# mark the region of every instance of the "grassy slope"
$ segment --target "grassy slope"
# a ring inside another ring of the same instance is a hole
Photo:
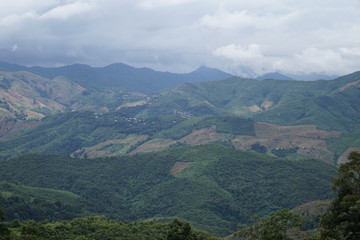
[[[153,218],[162,219],[177,216],[187,219],[200,228],[220,234],[227,234],[236,229],[237,223],[250,223],[250,217],[259,214],[263,214],[282,208],[291,208],[303,203],[314,200],[332,198],[330,179],[335,175],[336,169],[324,163],[315,160],[287,161],[255,153],[237,150],[219,145],[212,144],[200,146],[176,148],[156,153],[146,154],[116,158],[81,160],[61,156],[47,155],[28,155],[0,163],[0,172],[1,180],[34,186],[66,190],[82,196],[82,200],[86,203],[85,210],[96,213],[105,214],[127,220],[133,220]],[[189,167],[175,177],[170,174],[171,167],[178,161],[192,163]]]

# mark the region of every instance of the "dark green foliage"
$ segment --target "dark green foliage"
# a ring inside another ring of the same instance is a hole
[[[311,160],[287,161],[256,153],[236,150],[232,148],[214,144],[200,146],[173,148],[162,152],[102,159],[73,159],[65,156],[33,154],[27,155],[7,161],[0,162],[0,180],[32,186],[65,190],[76,194],[82,197],[77,201],[80,205],[79,209],[88,213],[104,214],[121,219],[132,220],[146,219],[150,218],[159,219],[177,216],[192,222],[196,227],[223,235],[229,234],[240,223],[245,224],[250,223],[252,215],[264,215],[281,208],[290,208],[314,200],[331,198],[330,180],[335,174],[335,168],[321,161]],[[190,166],[175,177],[170,174],[170,170],[176,162],[191,162]]]
[[[301,225],[302,221],[301,217],[293,213],[286,209],[275,212],[270,215],[270,218],[260,219],[259,222],[243,230],[242,230],[235,234],[234,238],[240,240],[254,240],[252,239],[261,240],[290,240],[293,238],[288,237],[287,232],[290,228],[297,227]]]
[[[3,209],[4,208],[0,207],[0,221],[3,221],[5,219],[3,211]]]
[[[267,152],[267,148],[264,146],[258,143],[253,144],[251,146],[251,150],[255,151],[259,153],[265,153]]]
[[[168,235],[174,228],[173,223],[145,222],[121,222],[109,219],[102,216],[91,216],[93,217],[77,218],[69,221],[53,222],[52,223],[46,222],[27,221],[16,225],[12,224],[12,234],[8,233],[8,238],[2,238],[0,234],[0,239],[19,240],[23,239],[50,240],[56,240],[60,239],[75,240],[85,239],[100,240],[106,239],[111,240],[166,240]],[[188,222],[180,222],[190,228],[190,236],[193,238],[180,238],[183,239],[210,240],[220,240],[220,238],[205,232],[194,229],[192,230]]]
[[[360,153],[352,152],[349,156],[349,162],[342,164],[339,169],[338,173],[338,177],[334,179],[333,183],[334,183],[333,187],[337,195],[336,199],[332,203],[328,212],[324,215],[321,221],[321,225],[323,229],[321,232],[321,239],[339,239],[356,240],[360,239],[360,162]]]
[[[312,215],[314,216],[307,217],[304,221],[300,228],[303,231],[315,229],[318,229],[320,226],[320,215]]]
[[[7,225],[1,222],[6,219],[5,218],[4,214],[3,209],[4,208],[0,207],[0,240],[5,240],[10,239],[10,233],[11,233]]]
[[[29,219],[40,220],[54,220],[69,219],[81,216],[82,212],[81,206],[78,201],[80,197],[69,192],[61,191],[50,189],[39,188],[22,186],[18,186],[14,184],[0,182],[0,206],[4,206],[6,210],[6,220],[12,220],[16,219],[25,220]]]
[[[183,222],[177,219],[174,219],[172,223],[170,225],[170,229],[167,234],[166,240],[193,240],[197,239],[195,234],[192,231],[190,224],[186,222]]]

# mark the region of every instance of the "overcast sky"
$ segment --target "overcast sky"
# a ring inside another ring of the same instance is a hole
[[[149,67],[160,71],[189,72],[202,65],[217,68],[240,75],[278,71],[283,73],[310,72],[321,72],[340,75],[360,70],[360,0],[136,0],[0,0],[0,60],[25,65],[58,66],[76,63],[83,63],[95,66],[102,66],[117,62],[121,62],[138,67]]]

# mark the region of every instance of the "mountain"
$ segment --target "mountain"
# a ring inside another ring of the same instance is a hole
[[[293,79],[307,81],[324,80],[332,80],[337,78],[340,76],[334,75],[330,75],[323,73],[298,73],[296,74],[289,74],[289,78],[290,77]]]
[[[331,180],[336,174],[336,168],[326,163],[316,160],[304,160],[290,161],[253,152],[236,150],[231,147],[222,146],[217,144],[212,144],[192,147],[179,147],[160,152],[108,158],[82,159],[74,159],[66,156],[31,154],[0,162],[0,180],[27,186],[67,191],[80,196],[78,201],[80,205],[79,209],[96,214],[103,214],[123,220],[132,221],[141,219],[166,220],[176,216],[192,222],[194,226],[217,234],[226,235],[237,229],[238,224],[246,224],[251,222],[251,217],[255,215],[265,215],[269,212],[283,208],[291,208],[313,200],[325,200],[332,197]]]
[[[259,80],[271,79],[282,80],[293,80],[293,79],[287,76],[277,72],[273,72],[271,73],[267,73],[263,75],[259,76],[258,76],[254,79]]]
[[[16,105],[28,120],[20,122],[4,121],[0,129],[0,157],[4,159],[29,152],[71,154],[75,157],[95,157],[155,151],[180,145],[196,145],[214,141],[244,149],[263,148],[262,152],[286,158],[298,158],[302,156],[321,159],[331,164],[337,163],[350,147],[358,147],[360,128],[359,90],[360,74],[355,73],[334,80],[306,82],[302,81],[260,80],[234,78],[218,81],[208,81],[196,83],[187,83],[148,97],[140,94],[106,92],[102,93],[89,92],[63,78],[50,80],[28,72],[3,73],[3,91],[21,93],[18,100],[13,97],[3,98],[2,108],[10,114]],[[49,116],[41,121],[29,121],[34,112]],[[59,86],[71,86],[69,92],[51,90],[55,83]],[[57,108],[61,111],[70,113],[56,115],[51,115]],[[46,108],[35,108],[39,102],[47,103]],[[57,93],[66,94],[73,97],[65,98]],[[241,132],[243,126],[250,131]],[[15,88],[21,84],[21,90]],[[265,131],[268,136],[260,133]],[[38,86],[48,86],[42,89]],[[275,125],[260,123],[267,122]],[[279,141],[273,142],[274,137]],[[250,119],[245,122],[244,117]]]
[[[51,80],[29,72],[23,71],[17,72],[0,72],[0,93],[1,97],[0,102],[0,119],[18,119],[22,120],[37,119],[44,117],[46,115],[65,111],[67,106],[78,96],[85,91],[85,89],[63,77],[59,76]]]
[[[27,125],[28,129],[13,133],[13,138],[6,137],[1,141],[0,152],[0,159],[8,159],[12,157],[31,152],[43,153],[66,154],[78,158],[91,158],[153,152],[180,146],[193,146],[210,143],[215,143],[245,150],[251,150],[270,155],[288,159],[311,158],[320,159],[330,164],[336,164],[341,154],[354,145],[357,141],[343,141],[342,146],[348,146],[342,150],[337,147],[329,148],[324,141],[339,139],[343,135],[339,132],[319,130],[314,125],[292,126],[283,126],[260,122],[256,122],[252,120],[234,116],[207,116],[188,118],[178,115],[171,115],[146,119],[125,115],[120,112],[114,112],[103,114],[99,114],[92,112],[73,112],[69,113],[54,115],[37,122],[33,126]],[[336,143],[329,146],[337,146]]]
[[[358,107],[360,71],[352,74],[338,78],[334,80],[300,81],[266,80],[256,81],[252,79],[231,78],[220,81],[209,81],[198,83],[189,83],[181,85],[175,88],[162,91],[157,97],[150,102],[150,107],[144,110],[143,115],[148,116],[174,112],[175,111],[191,116],[200,116],[204,114],[220,115],[225,114],[227,115],[232,114],[254,118],[260,121],[265,121],[282,125],[312,124],[327,130],[334,130],[344,132],[360,131],[359,117],[360,111]]]
[[[218,80],[227,78],[233,76],[229,74],[216,69],[201,67],[193,72],[181,74],[166,72],[160,72],[147,68],[135,68],[125,64],[119,63],[113,64],[103,67],[92,67],[82,64],[77,64],[66,66],[53,68],[33,67],[28,67],[10,64],[2,62],[0,65],[0,71],[28,71],[51,79],[60,76],[66,77],[75,83],[80,85],[88,90],[99,91],[110,88],[114,88],[120,90],[130,92],[139,92],[147,94],[157,92],[166,88],[174,87],[182,83],[191,82],[196,82],[208,80]]]

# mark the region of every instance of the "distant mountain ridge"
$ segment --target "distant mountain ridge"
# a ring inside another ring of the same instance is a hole
[[[232,75],[213,68],[201,67],[192,72],[183,74],[157,71],[147,68],[137,68],[121,63],[117,63],[102,67],[93,67],[83,64],[75,64],[67,66],[50,68],[38,67],[28,67],[2,62],[0,64],[0,71],[28,71],[51,79],[59,76],[63,76],[87,89],[95,91],[103,90],[107,88],[115,88],[119,90],[145,93],[146,94],[157,92],[166,88],[174,87],[183,83],[192,82],[197,82],[211,80],[220,80],[234,76]]]
[[[270,79],[281,80],[296,80],[307,81],[326,80],[333,80],[339,77],[340,76],[334,75],[330,75],[323,73],[306,73],[288,74],[284,74],[277,72],[270,72],[256,77],[253,79],[260,80]]]
[[[272,79],[281,80],[293,80],[293,79],[287,76],[277,72],[273,72],[271,73],[267,73],[263,75],[259,76],[254,79],[258,80]]]

